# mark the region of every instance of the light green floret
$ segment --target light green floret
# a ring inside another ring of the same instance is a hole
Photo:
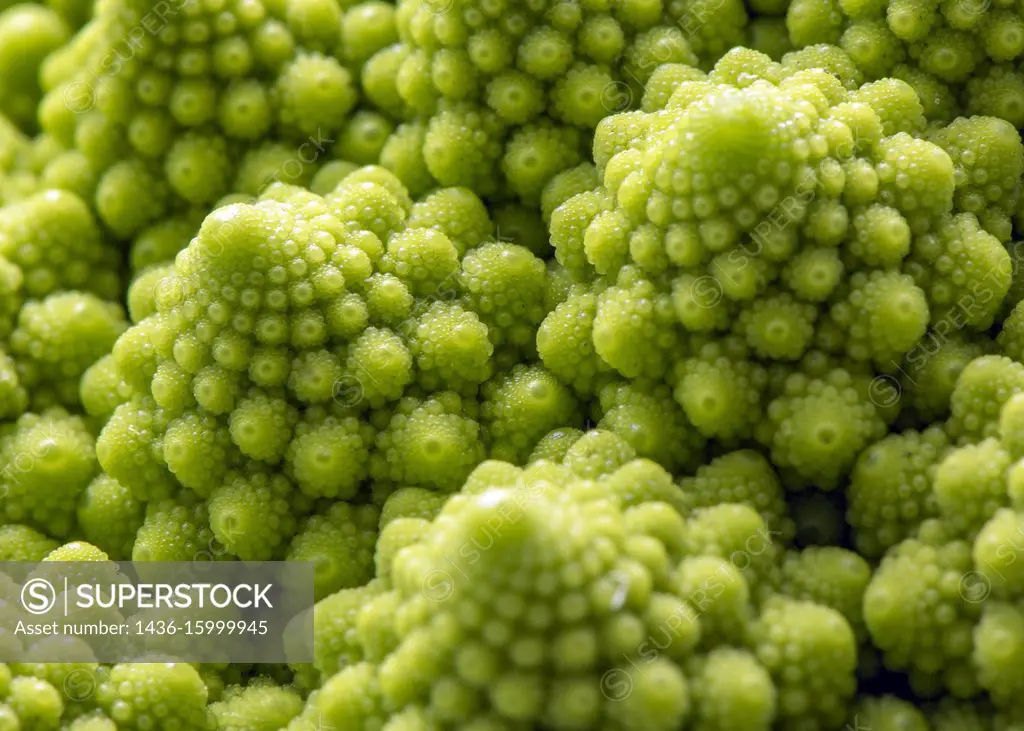
[[[778,689],[778,717],[788,728],[804,731],[821,731],[841,725],[845,718],[847,705],[856,688],[855,670],[857,659],[856,641],[849,624],[840,613],[830,608],[809,602],[777,598],[766,603],[751,631],[751,644],[757,658],[770,674]]]
[[[122,308],[116,304],[102,300],[92,294],[77,292],[64,292],[50,295],[40,301],[27,302],[20,312],[17,329],[12,333],[10,342],[12,353],[18,364],[19,379],[31,392],[36,407],[45,407],[55,404],[74,406],[78,404],[78,382],[84,372],[110,349],[127,325]]]
[[[221,425],[213,415],[201,411],[186,414],[170,422],[164,434],[162,449],[162,455],[169,470],[182,485],[204,498],[208,497],[213,490],[220,485],[227,471],[239,462],[239,455],[232,445],[228,429]]]
[[[769,528],[765,518],[749,505],[734,503],[721,503],[709,507],[697,509],[688,516],[686,532],[682,539],[688,554],[692,556],[715,556],[729,562],[743,577],[755,598],[760,597],[767,588],[775,583],[778,559],[783,549],[781,532]]]
[[[28,393],[21,383],[19,378],[17,364],[7,353],[0,350],[0,417],[7,419],[15,418],[23,414],[28,407],[29,401]]]
[[[499,348],[532,351],[537,326],[546,314],[544,309],[545,271],[544,262],[522,246],[504,242],[495,242],[484,244],[468,252],[463,260],[459,280],[468,307],[480,315],[481,320],[487,325],[491,341]]]
[[[799,552],[787,552],[782,563],[780,589],[782,593],[792,598],[812,601],[834,609],[844,616],[860,642],[866,636],[862,608],[863,595],[871,578],[872,569],[866,560],[856,553],[836,546],[811,547]]]
[[[633,448],[638,456],[654,460],[672,472],[699,462],[705,439],[687,420],[682,410],[673,398],[672,390],[666,384],[652,385],[619,383],[607,384],[598,393],[602,415],[596,427],[615,433]]]
[[[917,94],[911,85],[899,79],[885,78],[862,86],[849,96],[849,101],[867,104],[876,112],[882,124],[883,136],[890,136],[900,132],[918,134],[924,129],[926,122],[922,105]]]
[[[0,337],[7,338],[15,326],[17,316],[23,303],[23,295],[22,290],[24,278],[21,268],[0,254]]]
[[[146,269],[132,280],[127,293],[127,307],[129,316],[132,323],[137,323],[156,312],[156,292],[161,286],[163,280],[174,273],[174,263],[164,263]]]
[[[750,48],[766,55],[776,61],[780,60],[785,54],[793,50],[793,45],[790,39],[785,17],[759,16],[751,19],[748,25],[749,40],[747,44]]]
[[[742,644],[754,614],[750,587],[744,575],[736,565],[721,557],[695,555],[684,558],[677,568],[673,579],[676,592],[692,606],[700,622],[701,641],[709,649],[720,644]]]
[[[951,415],[947,428],[955,441],[960,444],[977,443],[988,437],[998,437],[998,422],[1000,413],[1004,405],[1014,394],[1024,391],[1024,366],[1006,357],[995,355],[985,355],[974,360],[965,366],[961,372],[950,400]]]
[[[158,499],[172,495],[177,489],[177,484],[163,460],[161,453],[152,442],[166,431],[168,421],[167,414],[149,397],[134,396],[115,408],[96,442],[96,455],[104,471],[126,486],[140,499]]]
[[[493,379],[482,387],[481,419],[491,443],[491,457],[521,463],[526,461],[536,444],[545,434],[555,428],[576,425],[581,419],[578,403],[570,391],[542,366],[518,364],[512,370]]]
[[[387,498],[381,510],[380,521],[380,527],[381,531],[393,521],[409,518],[432,520],[443,506],[447,499],[446,495],[433,490],[417,487],[402,487],[391,493]]]
[[[110,475],[141,495],[173,493],[168,470],[179,483],[208,495],[228,467],[252,460],[274,464],[284,459],[288,476],[310,497],[353,497],[365,475],[370,434],[355,414],[399,400],[414,381],[427,390],[470,390],[490,376],[488,331],[479,318],[489,286],[481,286],[478,312],[439,302],[430,310],[425,301],[458,292],[459,250],[442,231],[444,218],[435,218],[438,228],[408,228],[403,224],[414,204],[403,185],[386,169],[370,166],[347,173],[340,186],[324,199],[295,186],[274,184],[257,204],[229,204],[210,214],[154,294],[155,311],[125,332],[113,348],[116,367],[139,393],[151,392],[152,403],[140,396],[114,414],[103,433],[99,452]],[[120,449],[138,442],[139,421],[152,422],[144,430],[163,435],[157,452]],[[298,408],[306,415],[297,423]]]
[[[843,264],[836,249],[832,247],[826,248],[805,248],[793,257],[782,270],[781,277],[786,286],[799,298],[811,302],[823,302],[834,292],[841,282],[844,270]]]
[[[60,546],[46,556],[44,561],[59,562],[104,561],[110,560],[109,556],[103,551],[90,543],[79,541],[75,541]]]
[[[368,322],[378,325],[389,326],[399,325],[408,335],[408,329],[416,322],[410,317],[425,306],[425,302],[416,302],[406,285],[397,277],[391,274],[377,273],[368,278],[365,283],[365,290],[362,296],[353,293],[345,295],[332,309],[332,316],[337,330],[343,334],[358,332]]]
[[[983,613],[974,632],[974,650],[973,659],[978,671],[979,684],[985,689],[996,706],[1012,711],[1019,703],[1020,695],[1024,687],[1019,675],[1013,672],[1013,668],[1024,656],[1024,614],[1018,606],[1008,603],[992,601],[986,602]]]
[[[559,463],[563,462],[568,451],[574,443],[584,436],[584,430],[573,428],[560,428],[551,431],[538,441],[528,460],[530,464],[543,460]]]
[[[909,397],[910,403],[923,420],[932,421],[949,413],[951,398],[960,374],[969,363],[989,350],[989,341],[957,333],[946,336],[952,321],[940,321],[933,332],[929,334],[916,346],[909,351],[902,366],[905,376],[901,384],[903,390]],[[1016,357],[1014,348],[1002,343],[1004,353]],[[1007,333],[1006,320],[1002,333]]]
[[[427,310],[410,324],[409,348],[417,367],[417,380],[421,386],[429,391],[446,388],[456,391],[473,391],[476,386],[489,378],[493,370],[492,355],[494,348],[489,337],[489,328],[474,311],[457,303],[433,302]]]
[[[848,492],[847,520],[854,530],[854,540],[859,552],[871,558],[878,557],[891,547],[911,536],[922,522],[939,514],[933,484],[936,470],[949,451],[949,439],[940,427],[934,426],[921,432],[910,430],[888,436],[864,450],[853,467]]]
[[[20,524],[13,523],[0,526],[0,559],[7,561],[40,561],[59,546],[59,542],[27,526]]]
[[[624,729],[674,729],[684,722],[691,708],[680,661],[696,646],[699,626],[694,622],[671,622],[670,616],[693,616],[682,599],[652,587],[653,569],[647,566],[661,542],[642,532],[625,534],[624,517],[617,505],[592,491],[587,481],[570,481],[563,486],[528,485],[524,474],[519,482],[452,497],[421,540],[392,555],[392,600],[375,600],[359,619],[360,627],[387,625],[387,616],[395,616],[391,651],[378,660],[350,666],[330,680],[316,700],[327,723],[377,723],[386,706],[392,723],[420,712],[461,728],[548,726],[555,728],[595,727],[607,722]],[[665,649],[654,662],[644,661],[644,673],[629,674],[629,658],[636,662],[646,637],[657,637]],[[610,689],[608,670],[633,683],[633,692],[620,703],[605,702],[600,689]]]
[[[742,728],[752,731],[769,731],[776,713],[777,695],[775,684],[765,667],[750,653],[741,649],[724,647],[713,650],[704,657],[696,658],[688,667],[694,708],[693,731],[725,731]]]
[[[503,241],[523,246],[537,256],[546,260],[550,259],[551,249],[547,227],[541,216],[540,208],[509,201],[495,208],[493,213],[495,228],[495,238],[499,241]]]
[[[346,176],[333,191],[324,196],[333,214],[350,229],[365,229],[371,232],[381,241],[387,241],[390,235],[401,230],[401,223],[406,214],[401,201],[386,187],[373,180],[364,180],[358,181],[352,178],[359,171],[354,171]],[[436,244],[441,239],[433,239]],[[374,256],[374,260],[380,257]]]
[[[399,403],[387,427],[378,434],[370,464],[370,474],[376,481],[389,481],[394,484],[420,486],[446,491],[456,490],[485,455],[478,422],[466,414],[462,400],[454,392],[437,393],[425,402],[408,396]]]
[[[311,165],[304,163],[297,157],[295,147],[281,143],[265,141],[245,152],[238,160],[231,191],[256,197],[274,182],[283,182],[293,185],[305,185],[312,177],[314,171]]]
[[[769,528],[780,533],[782,542],[786,543],[792,538],[794,529],[792,521],[788,516],[782,485],[771,464],[761,455],[753,450],[743,449],[720,456],[697,469],[695,476],[682,478],[679,483],[683,496],[683,500],[688,509],[708,508],[723,503],[734,503],[745,504],[757,511],[763,517]]]
[[[951,84],[959,84],[967,80],[984,57],[983,52],[975,38],[966,32],[949,28],[941,28],[928,35],[915,50],[918,56],[917,62],[921,69],[936,76],[941,80]]]
[[[223,731],[278,731],[302,711],[303,699],[295,689],[267,684],[254,683],[246,687],[237,686],[226,689],[224,699],[210,705],[210,709],[217,722],[217,728]]]
[[[363,660],[363,653],[356,630],[360,610],[379,592],[370,586],[361,586],[337,591],[317,601],[313,608],[312,634],[314,654],[313,665],[324,682],[344,668]]]
[[[706,75],[703,71],[681,63],[665,63],[657,66],[652,73],[646,84],[642,101],[642,109],[646,112],[653,112],[666,108],[669,99],[681,83],[689,81],[700,81],[705,79]]]
[[[3,73],[4,83],[0,95],[0,111],[16,124],[27,130],[34,129],[36,120],[36,108],[42,95],[39,82],[39,69],[47,55],[61,47],[68,41],[70,30],[67,24],[55,10],[45,6],[23,4],[9,8],[0,13],[0,69]]]
[[[126,663],[112,666],[108,677],[97,687],[97,703],[118,724],[118,728],[141,731],[152,728],[161,728],[170,731],[184,731],[190,729],[205,731],[215,728],[213,715],[207,708],[208,692],[198,672],[192,665],[181,663]]]
[[[114,721],[100,711],[94,711],[78,717],[69,725],[68,731],[118,731],[117,726]]]
[[[562,461],[576,476],[586,479],[596,479],[613,473],[621,467],[637,457],[637,453],[629,443],[612,432],[597,429],[587,431],[568,448]]]
[[[877,147],[875,171],[878,177],[878,201],[899,211],[907,219],[914,233],[923,233],[934,227],[950,209],[955,185],[955,175],[952,162],[942,149],[933,144],[901,132],[891,137],[883,138]],[[909,181],[903,176],[911,176]]]
[[[64,710],[64,700],[61,691],[45,680],[30,676],[18,676],[10,679],[6,703],[12,710],[18,722],[13,728],[19,730],[23,729],[41,731],[58,730]]]
[[[423,146],[427,129],[426,122],[414,121],[399,125],[388,139],[380,153],[380,164],[395,174],[414,196],[427,193],[438,186],[426,164],[423,152]]]
[[[406,345],[399,336],[389,330],[370,327],[350,345],[344,374],[334,383],[324,382],[328,393],[338,394],[338,389],[358,388],[358,396],[351,404],[346,397],[342,397],[342,405],[355,406],[365,402],[375,409],[387,402],[397,400],[414,378],[413,359]]]
[[[678,331],[670,293],[642,276],[634,267],[624,267],[619,273],[616,285],[600,293],[593,328],[593,340],[596,353],[622,375],[628,378],[645,377],[659,378],[665,374],[673,357],[680,350],[681,335]]]
[[[341,44],[345,60],[355,68],[359,68],[378,51],[397,41],[397,32],[395,24],[395,7],[389,3],[373,0],[347,6],[342,23]]]
[[[862,73],[843,49],[829,43],[818,43],[802,47],[796,43],[797,49],[784,55],[780,62],[785,76],[792,75],[802,70],[822,69],[837,78],[846,89],[853,91],[860,87],[864,81]]]
[[[592,268],[588,261],[584,248],[584,235],[591,222],[601,213],[612,210],[614,201],[607,192],[600,188],[572,194],[562,202],[552,206],[549,216],[550,239],[555,251],[555,258],[563,266],[577,274],[590,273]],[[563,182],[566,187],[577,181],[568,180]],[[552,193],[553,203],[557,201],[557,197]],[[583,184],[584,180],[580,180],[577,184]],[[571,189],[563,192],[571,194]]]
[[[487,209],[477,195],[468,188],[450,187],[433,191],[413,204],[406,223],[410,228],[433,228],[446,235],[456,247],[460,255],[488,240],[493,235],[493,227]]]
[[[830,0],[799,0],[790,4],[786,13],[786,23],[792,43],[797,47],[808,46],[817,43],[834,43],[838,41],[841,32],[843,17],[837,3]]]
[[[649,532],[663,540],[671,556],[676,559],[683,554],[682,534],[685,530],[682,516],[688,509],[683,492],[672,482],[672,476],[657,463],[642,458],[630,461],[614,472],[603,476],[601,480],[604,489],[617,498],[627,510],[626,519],[631,531]]]
[[[747,344],[758,357],[769,360],[798,360],[809,346],[814,333],[814,323],[818,313],[816,307],[795,300],[788,292],[762,296],[741,311],[735,323],[735,331],[744,338]]]
[[[375,578],[390,586],[392,562],[396,554],[406,547],[419,543],[428,532],[431,519],[408,517],[397,518],[381,526],[379,537],[377,538],[374,554]],[[441,494],[431,491],[434,496]],[[449,495],[444,495],[445,502]],[[438,512],[444,505],[440,505]]]
[[[767,80],[777,84],[781,78],[781,67],[765,54],[748,48],[738,47],[730,50],[716,62],[713,69],[706,77],[700,76],[689,80],[707,80],[717,84],[727,84],[739,87],[744,87],[748,86],[758,79]]]
[[[38,414],[26,413],[12,424],[6,425],[0,439],[0,460],[4,466],[0,473],[0,483],[4,488],[3,514],[6,520],[37,526],[51,535],[62,537],[68,535],[74,525],[75,501],[97,473],[93,437],[82,419],[57,408]]]
[[[531,121],[544,111],[545,101],[543,85],[539,80],[525,73],[515,70],[506,70],[496,76],[488,82],[485,94],[486,104],[505,122],[511,124],[524,124]]]
[[[278,463],[285,455],[298,419],[297,410],[286,401],[281,394],[270,395],[254,388],[246,397],[239,401],[237,406],[231,413],[229,419],[229,428],[231,440],[244,455],[252,459],[274,464]]]
[[[325,497],[347,499],[355,495],[361,482],[368,474],[370,449],[374,436],[372,427],[351,416],[335,416],[321,409],[310,409],[296,426],[287,448],[286,463],[288,472],[303,493],[312,498]],[[351,395],[355,398],[359,394],[353,391]]]
[[[63,152],[48,163],[39,176],[40,187],[44,189],[59,189],[66,190],[78,196],[84,200],[88,200],[93,197],[98,180],[97,176],[86,157],[75,149]]]
[[[373,559],[378,530],[379,510],[371,505],[355,506],[338,501],[325,510],[306,519],[289,545],[286,561],[311,561],[314,565],[314,596],[318,600],[340,589],[360,586],[373,578]]]
[[[897,211],[886,206],[876,204],[857,211],[852,217],[853,238],[849,243],[847,251],[859,260],[872,267],[888,268],[899,265],[909,252],[911,245],[911,232],[905,218]]]
[[[767,383],[767,376],[763,367],[748,359],[742,344],[729,340],[704,344],[697,355],[677,362],[673,376],[675,387],[674,395],[690,422],[706,437],[727,440],[743,439],[750,436],[763,415],[762,395]]]
[[[1010,64],[992,65],[983,72],[972,76],[966,83],[966,97],[965,110],[968,115],[985,115],[1005,119],[1018,129],[1024,124],[1024,73],[1019,72]]]
[[[925,294],[908,275],[877,270],[867,274],[860,272],[854,274],[849,281],[849,292],[845,298],[833,306],[830,311],[831,320],[846,335],[845,351],[852,359],[887,364],[898,359],[918,342],[927,330],[930,313]]]
[[[93,662],[55,662],[49,663],[33,662],[31,663],[13,663],[7,666],[9,670],[5,675],[4,685],[5,689],[11,679],[9,672],[13,671],[15,676],[30,677],[45,681],[62,692],[62,700],[64,704],[64,713],[62,719],[66,725],[72,719],[83,716],[90,717],[101,715],[99,711],[92,710],[95,706],[92,696],[95,686],[103,677],[106,669]],[[51,653],[59,647],[64,647],[71,652],[87,654],[91,651],[86,641],[78,638],[73,639],[57,636],[50,636],[37,645],[34,651],[41,653]]]
[[[255,141],[265,136],[273,123],[270,91],[265,85],[253,79],[237,80],[227,87],[221,94],[217,109],[217,121],[222,131],[230,138]]]
[[[208,501],[210,527],[216,539],[228,552],[244,561],[266,561],[281,557],[287,538],[295,533],[297,522],[290,505],[294,487],[284,475],[258,472],[248,474],[235,472],[227,474],[223,485],[214,489]]]
[[[144,507],[126,488],[108,475],[99,474],[79,496],[76,511],[77,523],[85,538],[108,554],[112,560],[130,560],[137,532],[143,523]]]
[[[331,161],[336,164],[346,162],[352,163],[356,166],[378,164],[381,150],[394,129],[394,123],[382,115],[372,111],[362,110],[354,113],[346,125],[338,134],[338,139],[333,149],[334,155],[341,159]],[[334,187],[326,189],[317,192],[322,195]],[[317,176],[321,175],[319,170]]]
[[[279,104],[278,117],[283,128],[299,138],[323,134],[323,130],[336,128],[354,106],[357,96],[351,74],[334,58],[313,53],[299,55],[283,68],[277,79],[274,91]]]
[[[455,284],[459,263],[458,250],[448,237],[438,230],[424,228],[416,229],[411,228],[390,238],[381,264],[382,271],[395,275],[407,285],[413,295],[423,297],[438,296],[444,287],[451,289]]]
[[[95,196],[95,207],[101,221],[119,238],[130,238],[165,215],[171,198],[164,172],[154,164],[135,159],[129,159],[113,163],[102,176],[98,184]]]
[[[227,144],[223,137],[186,134],[179,138],[168,151],[164,166],[167,179],[173,191],[187,201],[196,204],[210,204],[228,192],[230,162]]]
[[[544,365],[561,380],[580,393],[589,393],[600,383],[601,375],[610,373],[611,367],[596,354],[592,338],[593,322],[596,315],[600,285],[578,285],[571,287],[567,297],[548,314],[540,325],[536,337],[537,350]]]
[[[116,250],[104,242],[96,223],[86,204],[73,193],[49,189],[5,208],[0,225],[0,253],[21,269],[24,294],[30,297],[41,298],[59,289],[76,289],[93,293],[104,299],[115,299],[120,291]],[[4,281],[11,281],[8,273]]]
[[[979,116],[967,118],[961,117],[931,136],[950,156],[956,169],[957,187],[954,200],[958,211],[975,214],[985,229],[1001,241],[1009,241],[1012,231],[1011,219],[1019,199],[1019,181],[1024,171],[1024,145],[1013,125],[1001,119]]]
[[[833,489],[865,446],[885,434],[885,425],[872,401],[867,384],[860,383],[848,372],[842,369],[833,369],[820,378],[811,378],[796,372],[785,380],[783,392],[766,408],[766,417],[758,427],[757,436],[760,442],[771,449],[773,464],[792,473],[801,481],[813,483],[825,489]]]
[[[430,118],[423,142],[423,159],[430,174],[443,186],[463,186],[471,189],[481,195],[487,195],[494,191],[498,178],[497,169],[502,150],[501,136],[504,130],[502,122],[492,111],[464,103],[451,105]]]
[[[894,696],[870,696],[859,699],[853,715],[853,721],[876,731],[930,731],[930,727],[924,715],[914,704]]]
[[[564,203],[578,194],[593,190],[600,185],[601,179],[594,165],[589,162],[584,162],[579,165],[561,172],[553,177],[545,186],[541,195],[540,208],[545,221],[550,221],[554,211]]]
[[[999,425],[999,437],[1002,448],[1010,455],[1011,459],[1018,460],[1024,457],[1024,396],[1016,394],[1006,402],[1001,411]]]
[[[886,668],[908,672],[912,686],[916,691],[931,694],[944,689],[959,697],[966,697],[977,691],[977,680],[970,664],[973,628],[984,606],[977,594],[977,590],[988,591],[970,579],[972,566],[970,544],[962,541],[944,542],[941,529],[936,531],[927,523],[924,540],[908,539],[889,551],[872,578],[864,597],[864,617],[873,642],[882,652]]]
[[[216,541],[209,525],[209,516],[206,503],[199,501],[192,492],[184,491],[176,498],[149,501],[143,522],[137,533],[131,556],[132,561],[171,561],[226,560],[231,558],[224,547]]]
[[[541,122],[522,127],[511,134],[505,144],[500,168],[510,188],[525,204],[532,205],[538,203],[545,185],[556,174],[581,163],[581,149],[584,145],[580,131],[574,128],[557,126],[548,122]],[[600,91],[593,89],[566,89],[558,84],[571,82],[575,79],[571,75],[555,86],[557,112],[560,97],[572,92],[578,95],[573,101],[574,106],[581,103],[580,95],[590,97],[586,102],[591,109],[565,112],[570,115],[584,114],[593,117],[605,111],[600,108]],[[592,79],[588,85],[593,86]]]
[[[1011,457],[1002,447],[997,439],[989,438],[975,444],[969,444],[952,451],[942,460],[934,474],[934,495],[940,516],[956,535],[972,538],[981,527],[997,509],[1009,503],[1004,475],[1011,464]]]
[[[187,246],[198,230],[201,220],[198,213],[192,213],[168,217],[140,232],[132,241],[130,256],[131,269],[137,275],[155,265],[165,265],[172,262],[177,253]]]
[[[881,18],[869,19],[857,19],[850,23],[843,32],[838,44],[854,62],[862,73],[868,78],[875,79],[892,76],[892,69],[905,59],[906,51],[903,45]]]

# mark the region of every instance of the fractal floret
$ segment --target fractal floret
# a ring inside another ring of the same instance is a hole
[[[62,635],[24,639],[17,581],[0,576],[0,731],[1021,731],[1024,727],[1024,37],[1022,0],[0,0],[0,560],[126,575],[156,563],[244,572],[262,562],[285,563],[278,599],[305,601],[301,611],[244,647],[277,646],[271,664],[225,651],[212,637],[135,636],[130,657]],[[181,628],[187,617],[159,605],[140,617]],[[92,608],[81,617],[110,624],[136,615]],[[58,662],[31,662],[30,647],[54,653]]]
[[[747,549],[754,561],[771,563],[779,546],[757,513],[749,526],[736,513],[681,513],[654,492],[641,496],[630,494],[641,469],[669,496],[674,488],[668,473],[631,461],[595,480],[577,477],[567,468],[542,460],[522,470],[501,463],[483,463],[429,524],[420,518],[398,519],[386,528],[381,541],[405,536],[402,550],[387,552],[389,581],[374,588],[353,589],[318,604],[318,642],[342,654],[342,668],[319,689],[315,710],[325,722],[348,728],[373,728],[401,722],[429,728],[680,729],[772,728],[779,723],[802,729],[829,728],[844,717],[844,705],[853,691],[857,648],[852,628],[841,613],[826,604],[780,593],[757,603],[735,555]],[[731,558],[717,555],[708,543],[679,541],[686,534],[734,536],[739,548]],[[414,535],[403,523],[410,521],[424,527]],[[804,710],[810,696],[816,698],[813,714]],[[320,667],[337,667],[325,654]],[[301,718],[289,728],[303,729]]]
[[[483,408],[472,406],[482,384],[496,374],[496,360],[513,332],[542,318],[542,291],[522,287],[532,279],[543,285],[543,265],[522,246],[477,240],[465,254],[444,232],[444,219],[422,229],[405,224],[412,204],[400,182],[381,168],[364,168],[353,173],[325,198],[285,185],[272,186],[258,203],[226,205],[209,216],[153,292],[155,311],[128,329],[113,346],[114,375],[128,386],[98,438],[97,455],[105,472],[142,500],[173,499],[182,489],[209,500],[211,530],[237,557],[254,560],[284,555],[288,542],[270,539],[309,513],[317,499],[350,500],[366,493],[363,485],[372,475],[378,500],[397,487],[457,488],[483,455],[487,440],[514,440],[522,429],[536,438],[572,415],[577,407],[568,393],[555,403],[513,370],[505,387],[483,390]],[[244,526],[245,541],[231,541],[219,528]],[[520,312],[521,323],[509,322],[501,307]],[[270,533],[263,538],[248,533],[263,523]],[[504,293],[512,287],[520,297],[514,308]],[[532,407],[518,401],[521,388],[537,405]]]
[[[398,127],[385,145],[381,161],[405,170],[405,182],[436,180],[439,185],[468,185],[490,194],[514,196],[532,205],[539,201],[545,184],[554,176],[583,162],[591,131],[606,116],[636,106],[653,73],[662,64],[686,65],[697,79],[704,75],[696,66],[708,66],[732,46],[742,42],[747,18],[742,2],[718,0],[713,4],[690,0],[667,3],[624,2],[618,6],[550,1],[491,4],[474,0],[402,0],[395,11],[399,43],[382,49],[364,65],[362,80],[368,98],[396,116],[415,119]]]
[[[889,402],[886,384],[899,388],[900,371],[926,333],[955,319],[958,328],[980,333],[992,325],[1009,290],[1014,266],[1001,240],[1010,235],[1024,148],[1010,124],[994,118],[963,119],[935,132],[933,143],[904,131],[923,125],[919,102],[908,85],[892,80],[886,93],[872,93],[872,84],[850,92],[837,77],[816,69],[797,70],[750,50],[727,53],[703,81],[681,81],[656,110],[609,116],[595,131],[594,151],[601,186],[568,198],[551,212],[551,233],[557,262],[583,283],[572,286],[538,330],[539,355],[553,372],[587,394],[607,373],[670,384],[683,417],[701,436],[729,445],[755,437],[792,479],[831,488],[849,470],[859,451],[882,436],[903,405]],[[980,172],[984,193],[970,180]],[[993,196],[1004,180],[1009,189]]]

